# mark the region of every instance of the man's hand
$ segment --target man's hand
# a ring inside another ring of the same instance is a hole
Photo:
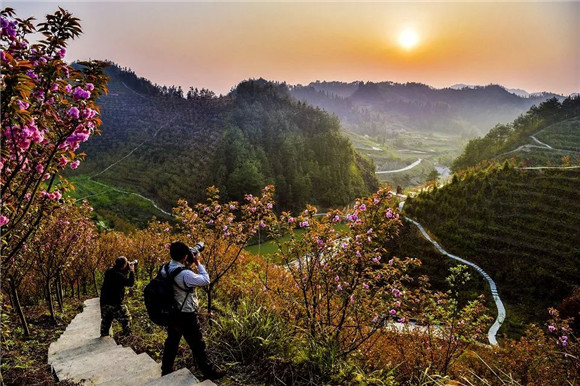
[[[129,269],[130,271],[134,271],[135,267],[135,264],[129,264]]]

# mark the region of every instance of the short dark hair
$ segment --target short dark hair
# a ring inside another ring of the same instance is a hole
[[[170,255],[172,259],[177,261],[182,260],[184,256],[188,255],[192,254],[191,253],[187,245],[182,242],[178,241],[176,242],[171,243],[170,248]]]
[[[126,257],[124,256],[119,256],[115,261],[115,267],[119,269],[123,268],[123,267],[127,262],[128,261]]]

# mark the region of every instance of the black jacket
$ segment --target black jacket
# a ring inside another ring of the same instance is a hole
[[[134,285],[135,280],[134,271],[130,271],[128,276],[123,272],[114,267],[109,269],[105,272],[100,299],[101,305],[120,305],[122,302],[124,297],[125,291],[124,287],[130,287]]]

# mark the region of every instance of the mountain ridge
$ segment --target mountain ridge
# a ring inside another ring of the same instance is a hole
[[[83,145],[82,150],[88,154],[83,165],[69,175],[75,177],[90,176],[105,184],[142,195],[155,201],[162,209],[169,211],[180,198],[195,202],[205,199],[205,188],[211,185],[219,187],[225,199],[242,200],[245,193],[255,193],[268,184],[276,184],[278,204],[282,210],[300,207],[308,203],[325,207],[346,205],[357,196],[366,194],[377,187],[373,163],[355,153],[348,139],[342,136],[339,122],[327,113],[294,100],[289,94],[284,84],[276,84],[262,80],[243,81],[229,95],[217,97],[207,90],[190,90],[185,98],[181,89],[173,87],[161,87],[113,64],[106,71],[110,77],[109,94],[100,98],[102,125],[102,134]],[[116,207],[114,211],[123,212],[129,209]]]

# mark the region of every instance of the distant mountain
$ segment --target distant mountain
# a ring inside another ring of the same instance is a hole
[[[507,88],[500,86],[510,93],[518,96],[524,98],[531,98],[529,97],[540,98],[544,97],[547,99],[552,97],[559,96],[559,95],[553,93],[547,92],[542,92],[530,93],[522,89],[513,89]],[[483,86],[472,85],[460,84],[455,84],[449,87],[450,88],[455,90],[470,89],[477,89]]]
[[[307,203],[323,206],[341,206],[377,187],[373,164],[355,153],[348,139],[342,136],[339,121],[324,112],[299,102],[291,97],[285,85],[256,80],[242,82],[227,96],[217,97],[207,90],[189,90],[185,98],[182,89],[171,87],[160,87],[126,69],[113,65],[105,71],[110,78],[108,95],[101,97],[102,135],[94,137],[83,145],[82,150],[87,153],[87,159],[71,175],[76,178],[87,175],[102,183],[136,193],[153,200],[168,212],[181,197],[194,203],[205,198],[205,187],[212,185],[218,186],[226,199],[243,199],[243,193],[256,193],[267,184],[276,184],[277,200],[280,209],[302,208]]]
[[[473,89],[477,87],[479,87],[474,85],[459,84],[455,84],[449,87],[450,88],[456,90],[461,90],[466,88]]]
[[[338,116],[345,128],[354,132],[381,138],[389,138],[391,133],[401,130],[453,133],[471,137],[487,133],[495,124],[510,122],[532,106],[552,97],[563,98],[554,94],[527,94],[525,98],[517,94],[518,90],[509,91],[499,85],[477,86],[458,84],[446,89],[436,89],[420,83],[362,82],[343,83],[339,82],[318,82],[304,86],[300,85],[291,87],[291,93],[298,99],[319,107]]]

